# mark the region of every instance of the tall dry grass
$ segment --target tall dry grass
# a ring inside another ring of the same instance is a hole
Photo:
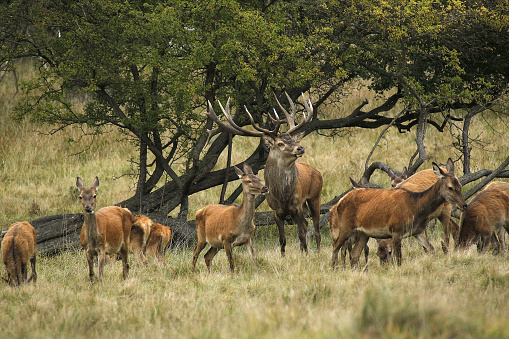
[[[133,264],[128,281],[122,281],[120,261],[105,267],[103,285],[89,285],[85,255],[82,251],[68,252],[52,257],[39,256],[37,264],[38,281],[36,286],[27,285],[15,290],[0,283],[0,322],[4,338],[34,337],[38,338],[71,337],[83,338],[98,337],[156,338],[169,336],[188,338],[275,338],[385,337],[396,338],[509,338],[509,274],[506,255],[478,255],[473,247],[464,253],[426,255],[413,238],[403,241],[403,266],[380,266],[374,252],[374,241],[370,241],[371,253],[366,271],[347,269],[330,270],[331,242],[327,227],[323,229],[323,249],[318,254],[312,241],[308,257],[300,254],[296,226],[287,226],[287,257],[280,258],[276,227],[258,227],[255,234],[254,246],[258,253],[259,271],[256,275],[248,250],[242,247],[234,250],[237,272],[230,275],[224,250],[213,261],[213,273],[208,275],[201,255],[197,265],[198,274],[191,274],[191,248],[175,249],[167,253],[167,266],[161,266],[151,261],[147,267]],[[132,196],[134,186],[131,178],[125,175],[131,171],[128,161],[137,151],[115,130],[93,141],[87,136],[80,143],[70,142],[81,137],[80,130],[72,129],[49,136],[44,134],[50,127],[32,125],[26,121],[16,123],[9,120],[13,88],[1,83],[0,88],[0,182],[0,225],[5,229],[11,222],[64,212],[77,213],[80,209],[76,196],[75,179],[79,175],[89,184],[97,174],[101,181],[98,202],[102,207]],[[349,176],[358,179],[364,170],[364,162],[381,130],[351,131],[343,137],[327,138],[311,135],[301,141],[307,150],[302,160],[321,170],[324,178],[323,201],[327,201],[349,188]],[[487,122],[478,121],[473,134],[490,143],[485,150],[473,150],[473,170],[494,166],[508,155],[503,138],[508,128],[493,116],[486,116]],[[384,161],[399,170],[403,167],[415,149],[412,133],[400,134],[392,129],[382,138],[370,161]],[[451,136],[430,130],[425,142],[430,160],[422,166],[429,169],[431,160],[445,162],[448,157],[457,157]],[[240,161],[257,147],[258,139],[234,138],[234,161]],[[191,213],[208,203],[217,202],[220,187],[190,197]],[[360,88],[340,109],[326,113],[344,115],[366,97],[374,99],[365,88]],[[389,181],[386,175],[376,173],[371,180],[388,187]],[[440,231],[438,227],[430,234],[431,242],[439,249]],[[226,159],[224,154],[217,167],[225,167]],[[236,183],[230,183],[229,192],[235,188]],[[493,131],[490,124],[502,130]]]

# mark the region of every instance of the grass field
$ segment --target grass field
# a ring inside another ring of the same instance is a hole
[[[371,254],[366,270],[330,269],[331,241],[327,227],[322,230],[322,250],[317,252],[313,241],[308,257],[300,253],[295,226],[287,226],[288,245],[285,259],[280,257],[276,226],[258,227],[253,244],[258,253],[259,273],[255,272],[249,253],[244,247],[233,250],[237,273],[230,274],[225,254],[222,250],[213,261],[213,274],[207,274],[202,254],[197,265],[197,273],[191,274],[192,248],[173,249],[167,253],[167,266],[162,266],[152,262],[146,267],[132,264],[129,280],[121,280],[121,262],[106,266],[103,285],[90,286],[84,253],[80,249],[52,257],[38,256],[38,285],[26,285],[16,289],[0,284],[0,323],[2,338],[93,338],[97,337],[152,338],[166,337],[199,338],[328,338],[332,337],[433,338],[509,338],[509,269],[506,255],[478,255],[473,247],[464,252],[445,255],[440,250],[441,226],[437,227],[430,237],[437,253],[427,256],[413,239],[403,240],[403,266],[381,266],[376,257],[374,240],[370,241]],[[101,181],[98,200],[101,207],[129,198],[135,190],[129,159],[136,156],[136,149],[128,144],[118,131],[112,130],[101,138],[82,137],[79,129],[71,129],[52,135],[40,134],[51,128],[8,120],[14,88],[3,82],[0,86],[0,181],[0,228],[4,229],[14,221],[34,219],[45,215],[81,212],[75,185],[76,176],[81,176],[87,186],[97,174]],[[311,135],[302,140],[307,152],[302,160],[321,170],[324,178],[322,201],[326,202],[350,187],[348,177],[359,178],[364,169],[364,162],[381,130],[352,131],[344,137],[332,139]],[[507,143],[499,141],[508,134],[507,123],[489,114],[484,121],[478,121],[474,135],[489,143],[485,150],[473,149],[473,170],[494,167],[507,157]],[[413,133],[401,134],[391,130],[381,141],[370,161],[384,161],[399,170],[406,164],[414,150]],[[458,156],[452,145],[454,138],[430,130],[426,142],[429,159],[422,168],[431,168],[431,161],[444,162],[450,156],[454,159]],[[217,202],[220,187],[192,196],[190,219],[194,219],[194,212],[205,204]],[[258,141],[245,138],[234,138],[235,161],[252,152]],[[355,92],[338,114],[344,114],[371,93]],[[390,183],[386,175],[376,173],[371,181],[387,187]],[[457,173],[461,176],[461,164],[457,163]],[[218,166],[224,166],[224,158]]]

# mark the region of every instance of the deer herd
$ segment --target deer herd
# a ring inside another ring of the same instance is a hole
[[[450,236],[454,239],[456,250],[476,243],[480,252],[486,252],[491,244],[494,251],[506,251],[504,230],[509,231],[509,183],[497,181],[491,183],[467,205],[461,193],[462,186],[455,174],[453,161],[449,158],[444,168],[433,162],[433,169],[426,169],[409,176],[406,167],[398,177],[391,169],[387,173],[391,180],[392,188],[370,188],[365,177],[358,183],[351,179],[353,189],[344,195],[330,210],[330,233],[332,240],[332,268],[338,267],[338,255],[341,250],[343,267],[348,250],[352,267],[359,267],[359,258],[363,250],[367,264],[369,251],[368,238],[376,238],[378,246],[377,254],[382,264],[391,261],[394,253],[397,264],[401,266],[402,258],[401,244],[403,239],[412,236],[423,246],[425,252],[433,252],[434,248],[427,238],[428,223],[434,219],[440,220],[443,228],[442,248],[445,254],[449,252]],[[192,269],[194,273],[199,254],[209,244],[209,248],[204,257],[206,266],[210,273],[212,260],[221,248],[225,250],[231,272],[234,272],[233,247],[246,244],[258,272],[256,254],[251,240],[254,232],[255,196],[264,195],[272,211],[278,228],[281,257],[286,254],[285,218],[290,217],[297,225],[301,251],[308,254],[308,247],[306,237],[308,225],[306,217],[310,216],[313,222],[315,240],[318,251],[321,245],[320,220],[321,195],[323,180],[320,171],[305,163],[296,161],[306,153],[300,141],[305,134],[303,127],[314,117],[312,103],[303,97],[303,119],[296,124],[296,106],[286,93],[291,109],[290,114],[276,98],[276,102],[284,115],[281,119],[276,112],[270,116],[274,129],[267,129],[257,125],[249,110],[244,107],[254,129],[246,129],[235,123],[230,111],[229,100],[224,107],[218,102],[227,122],[220,120],[209,101],[207,116],[219,126],[215,131],[208,131],[209,137],[219,130],[236,135],[261,138],[269,150],[264,171],[264,185],[246,162],[241,169],[233,167],[241,182],[243,197],[241,205],[207,205],[196,212],[196,225],[197,243],[192,256]],[[76,182],[83,210],[84,220],[80,236],[80,243],[86,255],[91,283],[95,281],[94,265],[98,271],[97,278],[101,283],[106,260],[122,259],[124,280],[129,276],[129,253],[133,251],[136,262],[147,264],[147,254],[164,264],[166,250],[169,246],[172,234],[170,228],[155,222],[143,215],[135,215],[125,208],[110,206],[95,210],[99,179],[95,178],[88,189],[79,176]],[[36,282],[36,236],[34,227],[27,222],[17,222],[10,226],[1,243],[2,257],[7,273],[6,281],[13,287],[29,281]],[[451,219],[453,207],[462,211],[459,226]],[[288,125],[288,131],[279,133],[279,129],[282,124]],[[30,261],[32,274],[27,278],[27,262]]]

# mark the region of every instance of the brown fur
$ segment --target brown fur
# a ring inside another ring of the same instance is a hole
[[[163,225],[159,223],[153,223],[151,229],[146,248],[146,253],[163,263],[165,262],[165,257],[166,251],[170,243],[172,234],[170,227]]]
[[[28,282],[32,280],[35,284],[37,279],[36,266],[36,245],[37,241],[34,227],[29,223],[25,221],[14,223],[10,226],[1,243],[2,251],[2,258],[8,275],[7,282],[12,286],[18,286],[24,282]],[[27,280],[27,265],[29,260],[30,262],[32,271],[30,276]]]
[[[131,251],[134,253],[136,263],[137,262],[141,262],[147,265],[147,259],[145,254],[147,246],[148,239],[151,232],[151,228],[153,224],[152,220],[146,216],[142,215],[135,215],[131,230],[129,243]]]
[[[81,179],[78,176],[76,185],[80,191],[80,197],[84,211],[85,221],[82,228],[80,236],[80,244],[85,250],[86,255],[89,268],[89,277],[91,282],[94,283],[94,258],[98,257],[98,280],[102,282],[105,259],[106,254],[118,254],[122,260],[123,264],[123,278],[127,279],[129,271],[128,259],[130,234],[133,221],[133,216],[129,210],[116,206],[103,207],[95,213],[96,201],[96,194],[99,181],[96,177],[91,188],[85,188]]]
[[[301,247],[302,251],[308,252],[306,237],[308,223],[305,218],[304,207],[307,203],[313,221],[315,238],[318,250],[320,248],[321,238],[319,226],[321,198],[321,193],[323,182],[321,172],[306,163],[295,163],[296,159],[304,154],[304,148],[299,143],[302,134],[294,137],[282,132],[276,139],[269,136],[263,137],[270,149],[264,173],[264,178],[270,192],[267,196],[267,202],[274,212],[275,220],[279,230],[281,254],[285,254],[286,239],[284,228],[284,218],[289,215],[297,225]]]
[[[507,253],[507,248],[505,238],[506,231],[504,228],[500,228],[498,232],[494,233],[491,240],[492,245],[495,253],[502,251],[503,253]],[[500,181],[492,181],[484,188],[486,189],[495,188],[499,189],[504,192],[509,196],[509,183]]]
[[[330,210],[330,225],[333,244],[332,266],[337,267],[339,249],[355,230],[360,231],[359,239],[352,252],[352,266],[357,266],[360,252],[370,237],[383,239],[392,237],[398,265],[401,265],[401,239],[421,233],[426,226],[428,216],[446,200],[462,208],[467,207],[461,193],[461,185],[454,174],[454,163],[449,158],[447,166],[448,173],[446,173],[435,164],[433,164],[435,172],[440,178],[431,188],[421,192],[412,192],[403,188],[391,190],[369,189],[358,188],[348,193],[335,205]]]
[[[413,192],[417,192],[425,190],[434,185],[439,179],[431,169],[422,170],[407,178],[407,172],[406,167],[400,177],[394,175],[392,171],[388,173],[391,179],[393,187],[406,189]],[[450,234],[456,242],[459,232],[459,227],[451,218],[452,206],[446,201],[435,210],[428,218],[428,222],[436,218],[439,219],[443,227],[444,233],[442,243],[442,248],[444,253],[448,253]],[[424,229],[424,234],[417,237],[418,241],[424,248],[426,252],[433,252],[434,248],[429,241],[427,235],[427,228]]]
[[[468,208],[461,215],[459,240],[456,248],[465,248],[480,238],[481,242],[480,251],[485,252],[487,248],[494,231],[498,230],[502,227],[509,231],[509,197],[505,192],[493,187],[487,188],[478,193],[474,199],[468,204]]]
[[[296,159],[304,154],[304,147],[298,144],[304,133],[295,133],[313,118],[313,109],[310,101],[303,98],[303,103],[308,115],[303,114],[304,118],[299,124],[295,124],[296,106],[286,92],[292,111],[290,115],[275,97],[278,104],[286,118],[282,120],[278,117],[273,120],[275,126],[273,130],[268,130],[256,125],[253,118],[245,106],[246,113],[250,116],[251,122],[255,130],[247,130],[236,125],[230,113],[229,99],[224,107],[219,103],[228,123],[223,123],[216,114],[210,102],[207,114],[220,128],[209,132],[209,138],[220,130],[226,131],[235,135],[262,137],[266,144],[270,149],[265,168],[264,177],[270,192],[267,197],[268,204],[273,210],[280,237],[281,255],[285,254],[286,239],[284,227],[284,218],[289,215],[298,226],[300,243],[302,251],[308,252],[306,237],[308,223],[305,218],[304,211],[304,204],[308,206],[314,225],[314,234],[318,249],[320,248],[321,238],[319,223],[320,216],[321,194],[323,180],[320,172],[305,163],[295,164]],[[279,128],[282,123],[288,124],[289,128],[287,132],[278,135]]]
[[[192,267],[194,273],[196,262],[200,253],[208,243],[211,247],[205,255],[205,262],[209,272],[211,271],[211,261],[220,249],[224,248],[230,265],[231,272],[234,272],[234,263],[232,255],[232,248],[236,246],[246,245],[251,253],[256,269],[257,265],[256,256],[251,241],[251,237],[256,227],[253,222],[255,205],[254,205],[255,195],[262,194],[266,194],[268,191],[267,187],[263,185],[258,177],[254,175],[250,166],[244,163],[244,172],[235,167],[236,172],[242,180],[243,196],[243,201],[241,206],[233,205],[208,205],[196,212],[197,244],[193,254]]]

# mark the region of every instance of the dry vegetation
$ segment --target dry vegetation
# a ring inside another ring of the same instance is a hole
[[[493,338],[509,337],[509,272],[506,255],[478,255],[474,247],[463,253],[425,255],[413,239],[403,240],[403,265],[382,267],[375,256],[374,243],[370,241],[370,261],[366,272],[340,268],[336,271],[330,270],[331,242],[328,229],[322,229],[323,249],[317,254],[313,240],[309,256],[300,255],[295,226],[288,227],[287,256],[281,259],[275,227],[258,227],[253,244],[258,254],[259,274],[255,273],[249,252],[242,247],[234,250],[237,272],[231,276],[223,250],[213,263],[213,273],[209,275],[202,258],[198,261],[196,274],[191,274],[192,247],[167,251],[166,266],[152,262],[146,267],[133,264],[128,281],[121,280],[121,262],[116,262],[105,269],[104,284],[90,287],[84,251],[69,252],[53,257],[39,257],[37,286],[26,285],[16,290],[0,283],[0,321],[3,337],[137,337],[260,337],[305,338],[354,337]],[[77,175],[90,182],[97,174],[101,181],[97,204],[104,207],[133,195],[133,180],[125,175],[132,170],[128,161],[136,152],[116,130],[92,141],[88,136],[77,143],[69,141],[81,139],[81,132],[75,128],[53,135],[40,134],[50,128],[9,121],[10,99],[15,91],[3,82],[0,87],[0,178],[3,188],[0,192],[0,227],[5,228],[14,221],[29,220],[45,215],[80,211],[75,184]],[[380,130],[352,131],[348,136],[332,139],[311,135],[302,140],[307,152],[302,160],[321,170],[324,178],[323,202],[328,201],[349,187],[349,176],[358,179],[363,171],[365,161]],[[400,170],[414,151],[413,134],[402,135],[392,130],[381,141],[371,161],[381,160]],[[444,162],[450,156],[454,158],[453,139],[430,130],[426,140],[429,160],[424,167],[429,168],[432,161]],[[496,142],[488,145],[488,151],[473,150],[473,170],[494,166],[508,155],[503,143]],[[220,187],[192,196],[190,219],[204,204],[217,202]],[[234,138],[235,161],[252,152],[258,141],[247,138]],[[482,122],[475,133],[487,141],[500,140],[501,135]],[[344,112],[370,94],[365,90],[344,106]],[[387,176],[376,173],[371,180],[386,187],[390,184]],[[431,235],[431,241],[439,250],[440,226]],[[496,125],[497,119],[488,116],[489,123]],[[218,166],[225,166],[225,158]],[[231,191],[236,183],[228,185]]]

